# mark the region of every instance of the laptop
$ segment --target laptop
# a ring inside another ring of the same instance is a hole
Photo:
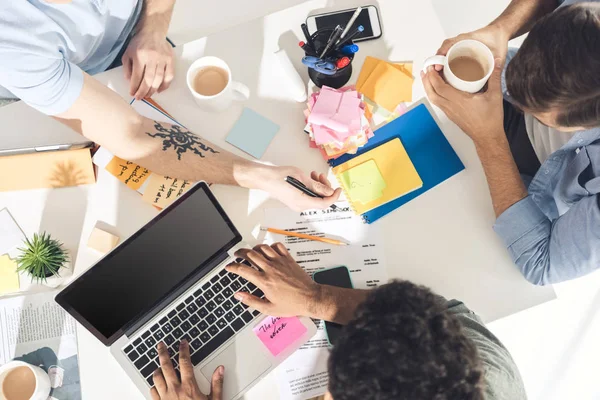
[[[54,119],[39,112],[33,109],[21,101],[0,108],[0,119],[15,121],[25,121],[21,129],[0,129],[0,156],[26,154],[49,151],[68,150],[72,150],[84,148],[92,148],[93,142]],[[38,129],[31,129],[31,127],[37,127]]]
[[[310,318],[300,318],[300,322],[306,327],[306,332],[275,357],[252,330],[267,316],[238,302],[232,295],[238,291],[247,291],[264,298],[264,293],[250,282],[226,271],[224,267],[236,260],[234,253],[245,246],[240,235],[205,183],[198,183],[148,223],[56,295],[56,302],[110,349],[119,364],[147,399],[151,399],[150,390],[153,386],[152,374],[159,366],[156,344],[161,340],[167,345],[174,367],[178,369],[178,349],[180,338],[188,339],[196,379],[202,392],[209,393],[212,373],[220,365],[225,365],[224,400],[236,399],[295,351],[316,333],[316,327]]]

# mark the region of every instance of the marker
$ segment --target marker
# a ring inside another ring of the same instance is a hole
[[[339,69],[341,69],[349,65],[350,64],[350,60],[349,57],[343,57],[336,61],[336,67]]]
[[[340,48],[352,40],[357,36],[364,31],[364,27],[361,25],[359,25],[354,32],[349,35],[338,43],[335,49],[336,50]]]
[[[358,17],[361,11],[362,11],[362,7],[359,6],[354,13],[350,19],[340,37],[340,40],[343,39],[351,28],[351,27],[354,23]]]
[[[307,54],[311,56],[315,56],[317,55],[315,51],[307,44],[303,41],[300,41],[299,43],[299,47],[301,47],[305,52]]]
[[[312,38],[308,30],[306,23],[302,23],[304,24],[301,24],[301,28],[306,39],[306,43],[313,49],[315,48],[313,43]]]
[[[294,178],[290,176],[285,177],[285,181],[297,189],[301,191],[305,194],[311,197],[319,198],[323,199],[324,197],[317,194],[313,192],[309,189],[301,182]],[[338,207],[334,204],[333,203],[330,207],[331,209],[336,210]]]
[[[338,25],[334,30],[328,42],[320,56],[323,59],[337,42],[342,32],[342,28]]]
[[[339,51],[343,54],[346,55],[352,55],[358,52],[359,50],[359,46],[355,44],[351,44],[353,45],[346,45],[341,47]]]

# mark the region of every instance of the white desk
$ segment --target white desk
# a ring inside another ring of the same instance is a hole
[[[516,270],[500,241],[491,229],[494,217],[484,175],[471,141],[439,112],[444,132],[466,166],[466,170],[379,221],[387,237],[385,247],[390,277],[406,279],[429,286],[446,297],[462,299],[489,322],[553,299],[553,289],[535,287],[527,283]],[[309,12],[324,9],[328,3],[324,0],[315,0],[178,47],[177,77],[168,91],[154,98],[187,127],[226,149],[243,154],[225,142],[224,138],[245,106],[250,107],[279,124],[281,128],[263,159],[277,164],[294,164],[308,171],[314,169],[324,172],[328,169],[319,152],[309,149],[306,136],[302,131],[304,105],[296,103],[281,89],[279,68],[272,53],[281,46],[297,57],[292,61],[308,82],[307,71],[300,65],[301,51],[296,44],[302,36],[299,26]],[[126,188],[102,171],[95,186],[46,191],[42,190],[0,194],[0,207],[8,207],[27,235],[39,230],[46,230],[62,240],[73,251],[78,275],[99,257],[84,246],[88,236],[97,219],[114,225],[121,237],[127,237],[157,213],[153,208],[143,203],[138,194]],[[384,27],[384,38],[363,43],[354,63],[354,80],[366,55],[398,61],[414,59],[416,72],[424,59],[435,51],[445,36],[431,3],[402,0],[380,0],[379,5]],[[185,85],[185,73],[191,62],[204,55],[216,55],[230,64],[234,78],[248,85],[252,92],[250,100],[218,115],[202,112],[196,107]],[[79,329],[80,361],[84,399],[132,399],[141,397],[102,345],[83,329]],[[263,216],[262,208],[279,205],[271,200],[264,202],[263,194],[238,188],[215,186],[214,190],[224,207],[248,242],[254,242],[251,232]],[[26,106],[21,103],[0,109],[0,117],[5,129],[44,129],[44,125],[27,126],[27,121],[13,121],[10,117],[15,109]],[[113,70],[96,77],[127,98],[127,86],[120,70]],[[272,374],[248,393],[247,398],[270,399],[275,397]],[[414,100],[425,95],[418,79],[414,87]],[[429,34],[421,36],[414,34],[425,29]],[[351,6],[358,2],[350,1],[341,6]],[[410,7],[411,14],[402,12]]]

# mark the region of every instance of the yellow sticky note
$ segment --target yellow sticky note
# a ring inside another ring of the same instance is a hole
[[[0,256],[0,295],[5,294],[16,292],[20,290],[19,276],[17,272],[17,263],[10,258],[6,255],[2,255],[4,256]]]
[[[366,162],[348,170],[340,174],[339,178],[342,185],[346,190],[346,193],[351,197],[353,201],[365,204],[382,197],[386,184],[374,160],[370,160]]]
[[[143,200],[159,208],[164,208],[169,205],[188,190],[192,184],[190,181],[153,174],[149,178],[148,184],[145,189],[143,196]]]
[[[135,190],[138,190],[148,178],[151,173],[148,169],[142,167],[132,162],[124,160],[116,156],[106,165],[105,169],[114,176],[129,187]]]

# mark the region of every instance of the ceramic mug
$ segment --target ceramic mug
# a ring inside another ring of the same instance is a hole
[[[187,84],[189,89],[193,96],[195,101],[199,107],[208,111],[222,111],[228,108],[234,100],[239,101],[244,101],[248,99],[250,95],[250,90],[246,85],[232,80],[231,71],[226,62],[218,58],[211,56],[207,56],[196,60],[189,68],[187,74]],[[224,70],[227,74],[227,83],[224,89],[220,92],[211,96],[202,95],[195,90],[193,82],[198,72],[207,67],[216,67]]]
[[[21,361],[12,361],[0,367],[0,400],[10,400],[5,397],[4,389],[4,380],[10,372],[20,367],[27,367],[32,371],[36,381],[35,389],[29,400],[47,400],[51,390],[51,383],[48,374],[40,368]]]
[[[439,55],[428,58],[424,63],[423,71],[426,71],[428,67],[435,65],[443,65],[443,75],[445,79],[450,85],[459,90],[470,93],[477,93],[484,87],[492,74],[494,69],[494,57],[492,51],[484,44],[478,41],[469,39],[457,42],[449,49],[446,56]],[[474,81],[468,81],[458,78],[452,71],[449,64],[458,57],[468,57],[474,59],[483,67],[485,74],[481,79]]]

